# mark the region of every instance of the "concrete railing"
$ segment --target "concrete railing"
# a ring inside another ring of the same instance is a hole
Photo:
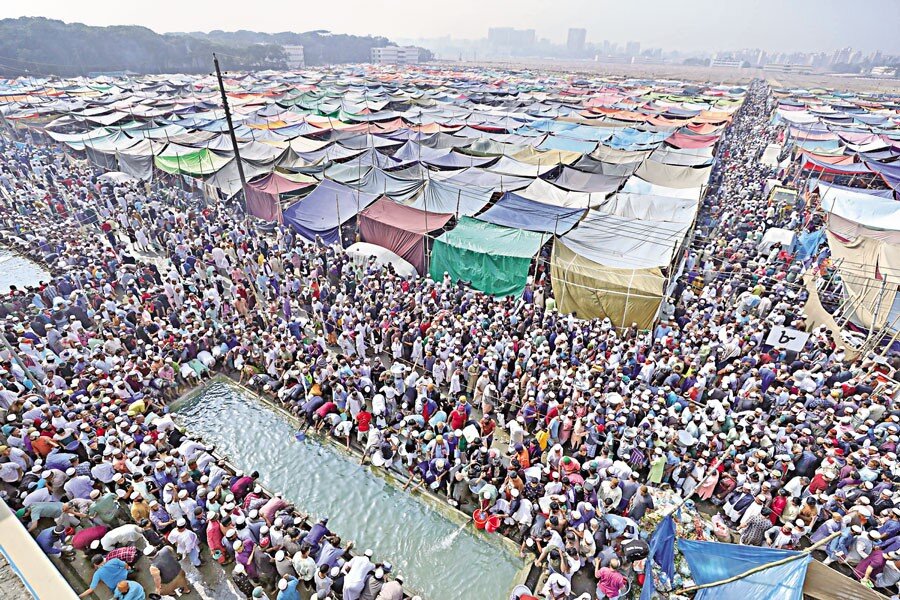
[[[21,580],[29,594],[36,600],[77,600],[78,597],[66,580],[37,544],[6,503],[0,499],[0,550],[14,572]]]

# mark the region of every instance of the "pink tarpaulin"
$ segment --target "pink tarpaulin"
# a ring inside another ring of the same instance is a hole
[[[427,271],[425,261],[426,234],[441,229],[454,216],[450,214],[429,212],[407,206],[401,205],[386,197],[382,197],[359,214],[359,227],[362,240],[388,249],[404,259],[415,267],[420,275]]]
[[[280,202],[280,194],[295,191],[313,185],[314,181],[295,181],[286,178],[276,173],[271,173],[247,184],[245,190],[247,209],[250,214],[266,221],[283,223],[283,219]]]
[[[669,144],[678,148],[689,149],[701,148],[714,145],[719,140],[719,135],[694,135],[678,132],[676,132],[665,140]]]

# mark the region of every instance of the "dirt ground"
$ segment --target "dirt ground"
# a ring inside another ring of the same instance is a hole
[[[29,598],[30,596],[22,582],[16,574],[4,556],[0,553],[0,600],[23,600]]]
[[[743,85],[757,78],[765,79],[774,87],[799,88],[823,88],[864,92],[900,92],[900,79],[841,76],[827,73],[806,75],[767,72],[757,68],[738,69],[727,67],[711,67],[670,64],[662,65],[638,64],[611,64],[581,60],[522,59],[515,61],[489,61],[467,62],[446,61],[439,63],[461,67],[472,67],[543,70],[569,75],[584,74],[590,76],[604,75],[640,78],[667,78]]]

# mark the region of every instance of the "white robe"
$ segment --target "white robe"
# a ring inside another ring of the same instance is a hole
[[[365,585],[366,577],[376,566],[365,556],[356,556],[346,563],[344,567],[347,571],[344,579],[343,596],[343,600],[358,600]]]

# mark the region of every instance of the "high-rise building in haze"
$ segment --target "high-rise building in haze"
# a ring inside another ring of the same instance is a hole
[[[845,64],[850,62],[850,58],[852,51],[852,47],[845,47],[835,51],[832,57],[831,64]]]
[[[371,49],[371,62],[378,64],[418,64],[420,57],[420,48],[412,46],[388,46],[386,47],[375,47]]]
[[[282,47],[285,53],[287,67],[290,69],[296,69],[305,67],[304,48],[302,45],[286,45]]]
[[[626,45],[625,50],[625,54],[631,57],[640,55],[640,49],[641,45],[640,42],[630,41]]]
[[[536,34],[534,29],[530,29],[522,30],[509,27],[488,28],[488,41],[490,45],[497,47],[514,48],[529,47],[535,45]]]
[[[567,41],[567,49],[570,54],[579,54],[584,52],[586,39],[586,29],[582,28],[571,28],[568,30]]]

